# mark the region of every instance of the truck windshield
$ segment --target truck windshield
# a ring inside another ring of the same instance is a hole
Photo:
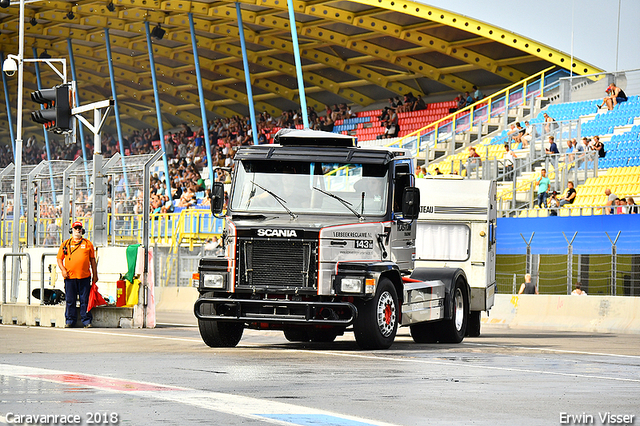
[[[345,202],[354,210],[363,215],[384,215],[387,205],[388,181],[387,177],[388,169],[385,165],[356,164],[348,163],[328,163],[244,160],[236,163],[237,171],[231,196],[231,209],[235,212],[270,212],[275,213],[286,212],[279,200],[295,214],[316,213],[341,215],[350,214]],[[339,200],[313,188],[314,187],[335,195]]]

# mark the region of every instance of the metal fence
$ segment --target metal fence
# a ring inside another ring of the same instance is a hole
[[[78,221],[82,222],[87,233],[86,237],[92,241],[103,235],[108,235],[110,245],[125,245],[141,242],[144,227],[142,217],[144,200],[149,198],[149,188],[144,187],[144,169],[152,154],[126,157],[127,177],[125,181],[121,157],[117,154],[109,159],[99,158],[102,164],[94,168],[93,159],[84,163],[81,158],[71,161],[43,161],[37,165],[22,166],[19,240],[23,246],[58,246],[66,237],[71,223]],[[13,239],[13,204],[14,166],[0,170],[0,214],[3,222],[0,228],[0,247],[11,247]],[[86,179],[86,169],[99,171],[97,177],[93,176],[89,185]],[[95,201],[100,201],[99,208],[94,208]],[[105,227],[95,221],[105,221]]]
[[[211,244],[204,243],[192,249],[188,247],[181,247],[173,252],[170,247],[154,245],[155,271],[156,285],[161,286],[176,286],[180,287],[192,285],[192,281],[193,273],[197,272],[199,260],[205,256],[218,256],[222,255],[222,248],[218,246],[212,248]]]
[[[527,259],[527,255],[498,255],[496,270],[497,292],[503,294],[516,294],[524,280],[524,276],[529,270],[532,275],[532,282],[536,284],[541,294],[554,294],[563,295],[570,294],[577,281],[581,282],[583,290],[592,295],[640,296],[640,255],[636,254],[615,255],[595,254],[564,255],[559,254],[533,254]]]

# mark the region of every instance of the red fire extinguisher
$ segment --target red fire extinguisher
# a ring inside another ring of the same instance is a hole
[[[121,307],[126,305],[126,281],[121,279],[117,281],[117,294],[116,305],[117,307]]]

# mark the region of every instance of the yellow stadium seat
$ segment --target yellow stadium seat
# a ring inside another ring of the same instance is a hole
[[[570,210],[570,215],[575,217],[576,216],[581,216],[581,210],[583,209],[578,208],[574,208]]]
[[[568,217],[570,214],[569,209],[563,208],[559,210],[559,216],[564,217]]]

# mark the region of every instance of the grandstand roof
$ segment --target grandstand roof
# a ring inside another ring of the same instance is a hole
[[[293,0],[308,104],[321,112],[325,104],[346,103],[363,107],[409,92],[434,95],[470,91],[474,84],[487,91],[518,81],[551,65],[571,69],[571,57],[553,48],[480,21],[414,1],[390,0],[302,1]],[[136,128],[157,126],[144,23],[161,24],[166,33],[161,40],[152,40],[165,126],[175,126],[183,122],[199,127],[201,119],[188,13],[194,17],[207,111],[213,116],[249,115],[235,5],[231,2],[200,1],[113,0],[113,9],[110,0],[81,0],[77,1],[38,1],[26,4],[25,57],[33,57],[33,47],[38,55],[46,49],[51,56],[68,58],[68,38],[73,46],[80,100],[83,104],[112,97],[104,29],[109,28],[120,113],[125,134]],[[242,0],[241,5],[256,111],[278,116],[282,111],[299,107],[296,76],[286,0]],[[18,52],[18,5],[0,10],[0,50],[6,54]],[[27,94],[37,88],[34,67],[28,63],[25,67],[25,113],[37,109]],[[573,69],[576,74],[591,74],[602,70],[574,58]],[[61,81],[45,66],[41,66],[42,87],[51,87]],[[16,79],[9,78],[9,93],[14,121]],[[1,133],[8,136],[6,111],[3,107],[0,114]],[[25,117],[25,134],[42,131]],[[107,124],[107,131],[114,131],[113,113]]]

